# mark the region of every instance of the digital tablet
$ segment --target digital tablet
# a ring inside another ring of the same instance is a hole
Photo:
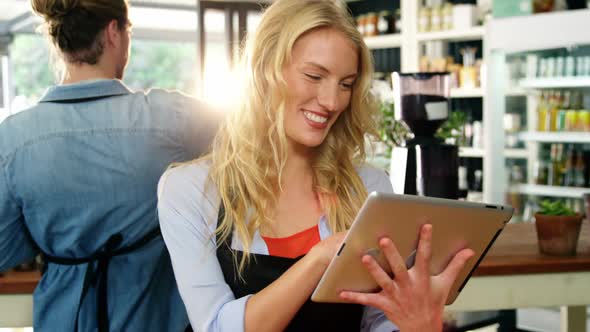
[[[391,276],[391,270],[387,261],[378,244],[380,238],[389,236],[410,268],[413,264],[421,226],[428,223],[432,225],[432,255],[430,265],[430,275],[437,275],[442,272],[455,254],[466,247],[472,249],[475,253],[458,276],[449,293],[446,304],[453,303],[484,256],[513,214],[513,207],[427,197],[373,192],[368,197],[359,212],[338,252],[329,265],[312,295],[312,300],[318,302],[346,302],[339,298],[339,293],[344,290],[363,292],[378,292],[379,287],[362,263],[360,258],[365,254],[370,254]]]

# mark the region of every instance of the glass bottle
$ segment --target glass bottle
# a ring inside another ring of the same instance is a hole
[[[418,31],[421,32],[426,32],[430,31],[430,27],[431,21],[430,23],[431,17],[430,8],[428,7],[422,7],[419,12],[418,27]]]
[[[575,174],[574,185],[577,187],[584,187],[586,184],[586,180],[585,176],[586,172],[586,163],[584,160],[584,153],[582,150],[578,150],[578,155],[576,159]]]
[[[442,13],[443,20],[442,27],[443,30],[449,30],[453,29],[453,6],[450,2],[446,2],[443,6]]]
[[[548,125],[547,121],[548,117],[548,93],[544,91],[543,91],[540,96],[539,101],[537,108],[538,119],[537,124],[537,131],[542,132],[546,131]]]
[[[575,156],[575,152],[573,148],[574,147],[570,147],[567,152],[567,156],[565,160],[565,164],[563,172],[562,181],[562,186],[570,187],[575,185],[575,161],[576,163]]]
[[[563,100],[560,108],[558,109],[556,117],[556,131],[562,131],[566,130],[566,117],[567,111],[571,108],[570,105],[571,107],[570,91],[565,91],[563,95]]]
[[[557,152],[558,144],[551,144],[550,149],[550,160],[548,166],[548,172],[547,185],[551,186],[555,186],[559,183],[558,179],[559,175],[559,166],[557,158]]]
[[[549,125],[549,131],[553,132],[557,130],[557,117],[558,111],[561,107],[563,99],[560,91],[556,91],[553,96],[553,101],[550,106]]]

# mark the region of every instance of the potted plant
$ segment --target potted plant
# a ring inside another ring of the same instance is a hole
[[[564,204],[563,200],[543,200],[540,204],[540,209],[535,215],[535,222],[540,252],[544,254],[552,255],[569,256],[575,255],[582,222],[582,215],[574,212]]]

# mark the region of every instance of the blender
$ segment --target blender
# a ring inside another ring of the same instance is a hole
[[[458,169],[459,165],[458,146],[445,144],[443,140],[435,137],[435,132],[449,117],[450,74],[446,72],[434,73],[401,73],[393,72],[392,79],[394,93],[395,119],[404,122],[415,136],[405,141],[401,146],[393,148],[390,175],[395,193],[455,199],[459,198],[458,181]]]

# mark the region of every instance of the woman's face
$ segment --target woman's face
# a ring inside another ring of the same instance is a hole
[[[295,42],[292,52],[291,62],[286,64],[283,73],[288,86],[285,119],[285,127],[286,135],[292,148],[310,147],[317,147],[323,142],[331,128],[341,113],[348,108],[351,98],[353,85],[358,73],[358,52],[356,47],[350,39],[343,33],[332,28],[321,28],[304,34]]]

